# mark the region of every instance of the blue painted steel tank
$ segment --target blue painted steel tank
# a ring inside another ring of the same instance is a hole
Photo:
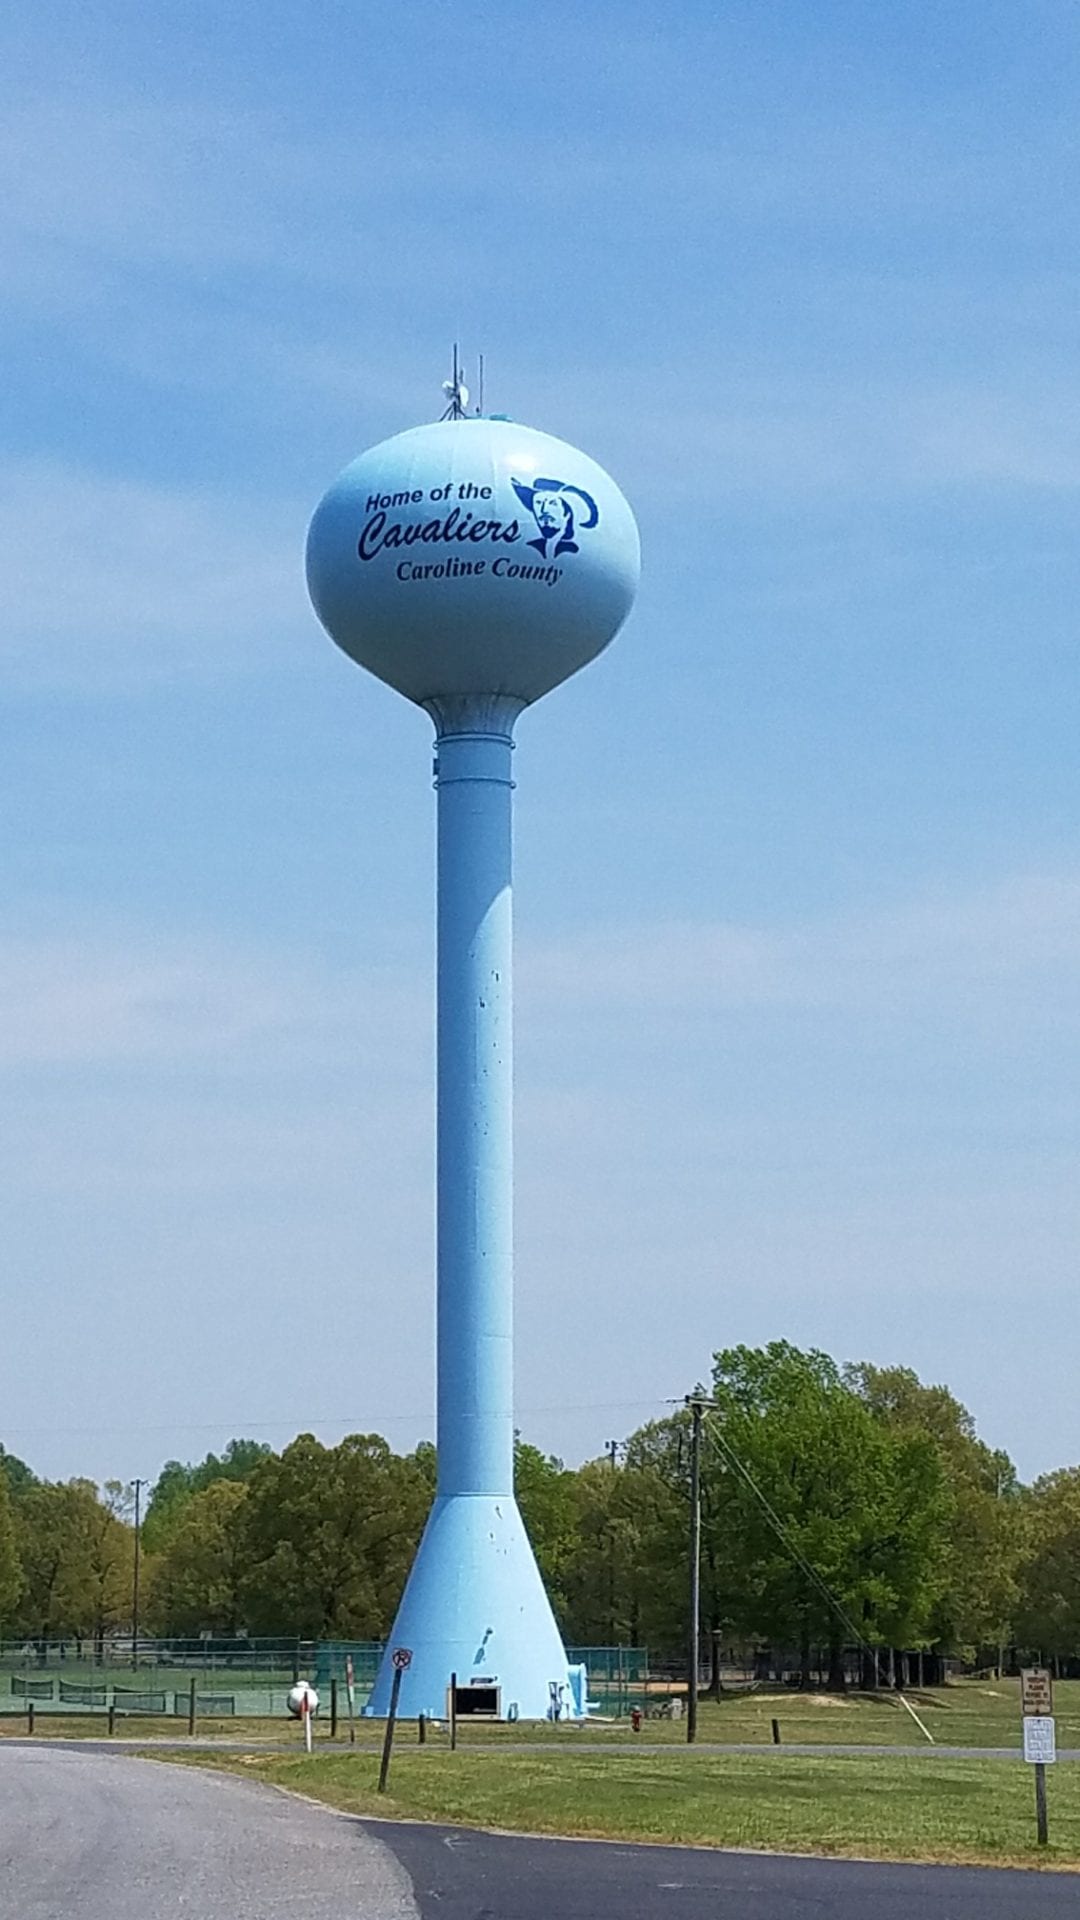
[[[614,482],[594,461],[559,439],[504,421],[467,418],[411,429],[369,450],[346,469],[315,511],[308,539],[308,584],[318,617],[346,654],[420,705],[450,694],[507,694],[528,705],[583,666],[607,645],[631,608],[640,567],[637,529],[630,508]]]
[[[464,1694],[505,1719],[585,1712],[581,1674],[571,1671],[514,1497],[512,1375],[512,1119],[511,860],[513,728],[520,711],[595,657],[611,640],[633,603],[640,566],[637,530],[629,506],[611,478],[587,456],[559,440],[503,420],[459,418],[408,431],[370,450],[347,468],[316,509],[307,540],[310,598],[327,631],[350,657],[428,711],[435,723],[438,806],[437,1397],[438,1480],[436,1497],[395,1622],[392,1643],[413,1653],[402,1683],[400,1712],[444,1715],[452,1674]],[[376,1681],[368,1711],[386,1713],[392,1679],[389,1654]]]

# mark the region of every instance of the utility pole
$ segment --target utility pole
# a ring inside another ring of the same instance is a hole
[[[616,1537],[613,1522],[608,1523],[607,1553],[608,1615],[610,1644],[615,1644],[616,1638],[615,1599],[616,1587]],[[607,1442],[605,1448],[610,1466],[613,1473],[617,1470],[618,1440],[612,1439]]]
[[[132,1612],[132,1668],[137,1671],[140,1592],[141,1513],[140,1504],[142,1487],[148,1483],[144,1479],[136,1478],[133,1483],[135,1500],[134,1513],[134,1558]]]
[[[701,1456],[702,1406],[699,1400],[689,1400],[692,1417],[691,1483],[690,1506],[690,1577],[688,1643],[687,1742],[693,1744],[697,1736],[700,1610],[701,1508]]]
[[[1005,1652],[1001,1637],[1001,1628],[999,1625],[999,1637],[997,1651],[997,1679],[1000,1684],[1004,1676]],[[1003,1486],[1003,1478],[1000,1465],[996,1475],[995,1494],[997,1523],[1000,1527],[999,1504],[1002,1498]]]

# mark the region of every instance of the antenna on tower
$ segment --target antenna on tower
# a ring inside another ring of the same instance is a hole
[[[484,406],[484,355],[481,351],[478,355],[478,395],[476,409],[476,415],[482,417]]]
[[[453,348],[452,379],[442,382],[442,389],[448,400],[448,404],[440,419],[444,420],[459,420],[466,417],[469,397],[468,389],[464,382],[463,371],[459,365],[458,346],[455,341]]]

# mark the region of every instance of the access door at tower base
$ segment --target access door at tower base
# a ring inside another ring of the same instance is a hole
[[[467,1717],[493,1719],[501,1719],[501,1688],[496,1681],[475,1681],[459,1685],[453,1688],[453,1708],[458,1718]],[[448,1687],[448,1708],[449,1712],[451,1689]]]

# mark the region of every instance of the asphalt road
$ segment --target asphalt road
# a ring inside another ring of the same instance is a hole
[[[510,1920],[871,1920],[1066,1920],[1075,1920],[1080,1886],[1072,1875],[890,1866],[667,1848],[509,1837],[441,1827],[355,1821],[245,1781],[109,1754],[16,1746],[0,1749],[0,1920],[294,1920]]]
[[[417,1920],[407,1876],[376,1836],[359,1823],[334,1817],[282,1794],[222,1776],[126,1758],[21,1747],[0,1750],[0,1917],[4,1920]]]
[[[704,1850],[517,1838],[458,1829],[371,1823],[370,1829],[386,1841],[410,1874],[422,1920],[1066,1920],[1076,1920],[1080,1887],[1074,1875],[824,1861]]]
[[[934,1744],[885,1745],[788,1742],[779,1747],[763,1740],[752,1743],[697,1743],[689,1751],[683,1743],[661,1743],[629,1739],[620,1742],[588,1740],[568,1736],[564,1744],[515,1741],[491,1742],[468,1737],[462,1748],[471,1752],[535,1755],[564,1751],[632,1753],[658,1755],[689,1752],[690,1756],[755,1754],[781,1757],[795,1755],[875,1758],[884,1757],[924,1759],[1002,1759],[1023,1763],[1021,1747],[995,1748]],[[165,1736],[153,1735],[68,1739],[55,1736],[5,1736],[3,1746],[112,1754],[153,1751],[258,1752],[268,1754],[295,1754],[301,1748],[298,1734],[289,1740],[252,1738]],[[1058,1762],[1080,1762],[1080,1748],[1057,1747]],[[365,1750],[378,1751],[374,1743]]]

